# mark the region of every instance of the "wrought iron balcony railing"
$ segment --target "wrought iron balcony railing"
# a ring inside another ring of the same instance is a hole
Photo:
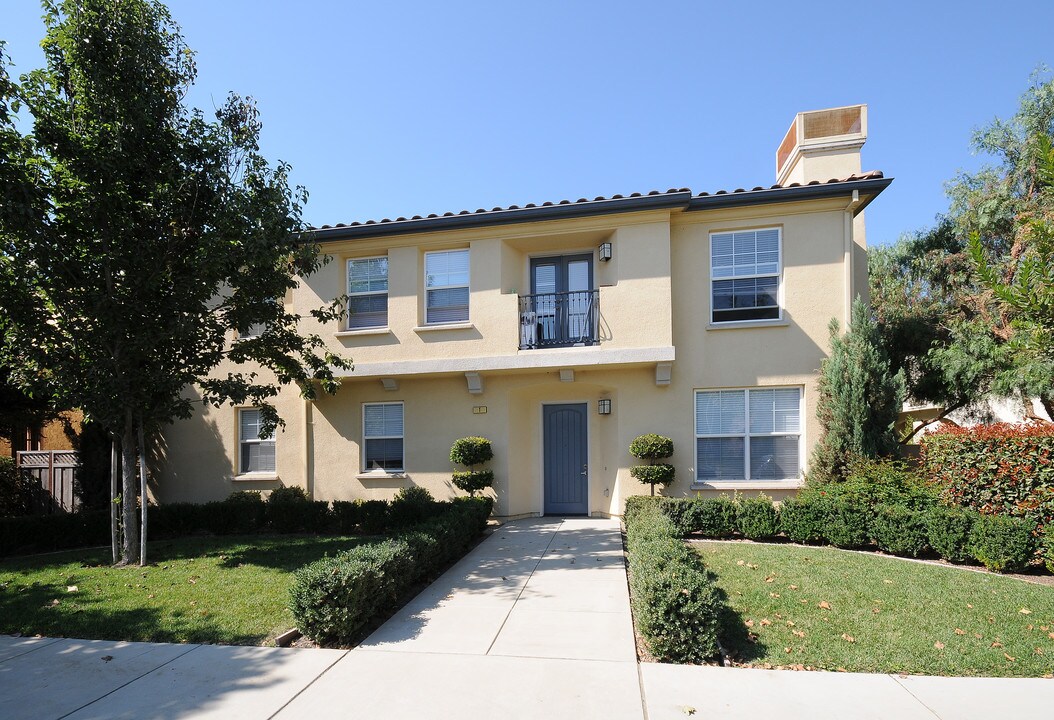
[[[599,344],[599,290],[590,290],[528,295],[519,295],[520,349],[530,349]]]

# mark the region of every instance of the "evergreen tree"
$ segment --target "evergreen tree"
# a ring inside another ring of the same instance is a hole
[[[898,445],[894,430],[905,394],[905,380],[902,372],[893,373],[876,324],[864,302],[858,298],[853,304],[851,326],[843,336],[837,319],[830,322],[831,356],[822,362],[817,413],[824,433],[814,452],[810,467],[810,476],[822,481],[843,479],[850,461],[857,457],[878,457],[894,453]]]

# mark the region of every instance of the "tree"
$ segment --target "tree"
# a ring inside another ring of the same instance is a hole
[[[852,459],[860,457],[876,458],[894,453],[898,444],[893,430],[906,393],[903,372],[892,372],[876,323],[859,297],[852,305],[851,325],[845,335],[841,334],[837,319],[830,323],[831,353],[821,364],[817,413],[823,432],[810,464],[810,475],[821,480],[842,480]]]
[[[975,133],[973,144],[975,151],[992,156],[999,162],[974,173],[961,173],[947,185],[951,206],[932,229],[903,237],[892,247],[872,250],[870,260],[872,301],[885,347],[889,348],[894,368],[904,370],[910,399],[943,405],[942,417],[992,395],[1038,397],[1049,413],[1054,413],[1054,358],[1036,350],[1042,324],[1024,322],[1021,309],[1001,298],[993,283],[1007,286],[1020,280],[1042,282],[1043,252],[1036,223],[1052,221],[1052,198],[1043,179],[1044,138],[1050,138],[1054,129],[1054,81],[1038,73],[1022,98],[1018,112],[1008,121],[997,120]],[[978,273],[982,256],[986,270]]]
[[[350,368],[348,360],[326,351],[320,336],[298,332],[301,317],[286,310],[281,298],[326,260],[305,230],[300,212],[307,192],[290,188],[288,164],[270,165],[259,150],[260,118],[252,100],[231,94],[211,122],[182,101],[195,78],[194,58],[165,7],[155,0],[45,0],[45,67],[0,84],[0,140],[7,167],[0,176],[6,206],[0,213],[0,303],[9,311],[0,320],[3,358],[23,384],[45,385],[57,404],[82,408],[87,418],[102,425],[121,448],[124,562],[144,561],[136,523],[136,469],[139,465],[145,523],[146,439],[166,423],[191,416],[195,402],[183,389],[192,384],[199,388],[202,402],[217,406],[228,402],[260,406],[265,436],[282,423],[271,401],[281,385],[296,384],[305,398],[338,387],[333,368]],[[342,315],[342,298],[310,313],[326,323]],[[13,120],[20,103],[30,112],[33,130],[22,134]],[[233,332],[257,324],[265,328],[258,337],[232,341]]]

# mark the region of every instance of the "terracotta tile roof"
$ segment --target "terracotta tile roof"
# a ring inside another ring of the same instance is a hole
[[[697,199],[762,194],[767,197],[753,197],[750,202],[775,202],[791,189],[854,183],[884,179],[882,171],[871,171],[842,178],[832,178],[825,182],[791,183],[786,185],[758,186],[751,189],[719,190],[712,193],[702,192],[693,196],[689,188],[671,188],[665,191],[655,190],[597,197],[555,201],[470,210],[361,221],[309,228],[322,236],[369,235],[388,234],[388,225],[393,233],[425,231],[439,226],[448,227],[470,224],[474,226],[546,219],[561,213],[562,208],[578,210],[573,215],[583,215],[613,212],[626,212],[647,207],[671,207],[682,206],[690,210]],[[888,179],[879,191],[893,179]],[[466,223],[459,223],[457,219],[464,219]]]

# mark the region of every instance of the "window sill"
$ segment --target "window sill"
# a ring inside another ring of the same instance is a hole
[[[262,472],[256,473],[247,473],[236,475],[231,479],[235,482],[276,482],[280,480],[279,476],[276,473]]]
[[[451,330],[471,330],[475,329],[475,325],[470,322],[464,322],[460,323],[452,323],[428,325],[414,327],[413,331],[417,333],[438,331]]]
[[[707,482],[701,481],[693,482],[690,486],[690,490],[765,490],[795,490],[803,487],[804,482],[800,480],[766,481],[746,480],[727,480],[723,481],[711,481]]]
[[[361,336],[378,335],[391,334],[390,328],[386,327],[378,327],[374,328],[364,328],[352,330],[343,330],[334,333],[334,336],[339,338]]]
[[[705,326],[706,331],[717,330],[725,330],[772,327],[786,327],[791,324],[788,320],[783,319],[779,320],[763,320],[741,321],[734,321],[719,323],[710,323]]]
[[[377,472],[361,473],[355,476],[357,480],[381,480],[404,479],[408,478],[405,471],[399,471],[395,472]]]

